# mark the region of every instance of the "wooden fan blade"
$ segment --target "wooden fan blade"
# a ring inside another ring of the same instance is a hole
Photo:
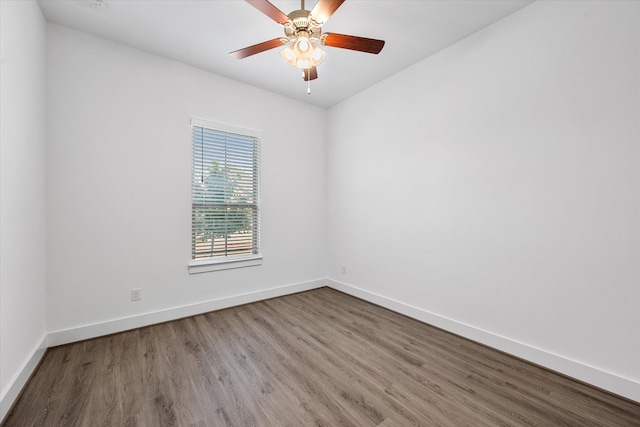
[[[342,4],[346,0],[318,0],[318,1],[310,13],[311,17],[320,25],[324,24]]]
[[[288,16],[281,11],[275,6],[266,0],[245,0],[266,15],[279,24],[284,25],[289,22]]]
[[[278,47],[282,46],[286,41],[286,39],[278,38],[260,43],[241,49],[228,53],[236,59],[241,59],[258,53]]]
[[[310,67],[312,68],[304,69],[303,72],[304,72],[303,79],[306,81],[313,80],[318,78],[317,70],[316,67]]]
[[[321,38],[322,45],[359,51],[368,53],[377,54],[381,51],[386,41],[355,36],[331,33],[324,33]]]

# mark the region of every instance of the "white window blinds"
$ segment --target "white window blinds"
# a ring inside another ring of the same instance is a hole
[[[215,259],[220,260],[238,258],[259,254],[259,137],[214,129],[192,122],[193,136],[192,195],[192,260]]]

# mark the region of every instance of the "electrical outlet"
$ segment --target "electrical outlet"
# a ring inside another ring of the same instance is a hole
[[[345,274],[347,274],[347,270],[346,266],[342,266],[342,272],[343,276]]]
[[[141,299],[141,289],[137,288],[139,289],[131,289],[131,301],[140,301]]]

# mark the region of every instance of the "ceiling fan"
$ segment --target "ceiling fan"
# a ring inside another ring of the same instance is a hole
[[[347,49],[374,54],[378,54],[386,42],[380,40],[348,35],[322,32],[322,26],[342,4],[346,0],[319,0],[311,11],[305,10],[304,0],[301,0],[301,8],[286,15],[275,6],[267,0],[245,0],[284,28],[285,37],[280,37],[228,53],[234,57],[240,59],[278,47],[286,46],[279,54],[289,65],[302,70],[302,77],[306,82],[318,78],[316,66],[324,60],[325,54],[318,45]]]

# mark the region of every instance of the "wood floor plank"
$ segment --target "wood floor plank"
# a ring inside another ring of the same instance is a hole
[[[441,425],[446,426],[640,426],[640,404],[613,395],[388,310],[328,288],[323,288],[49,349],[40,364],[1,426],[244,426],[374,426],[385,427]]]

